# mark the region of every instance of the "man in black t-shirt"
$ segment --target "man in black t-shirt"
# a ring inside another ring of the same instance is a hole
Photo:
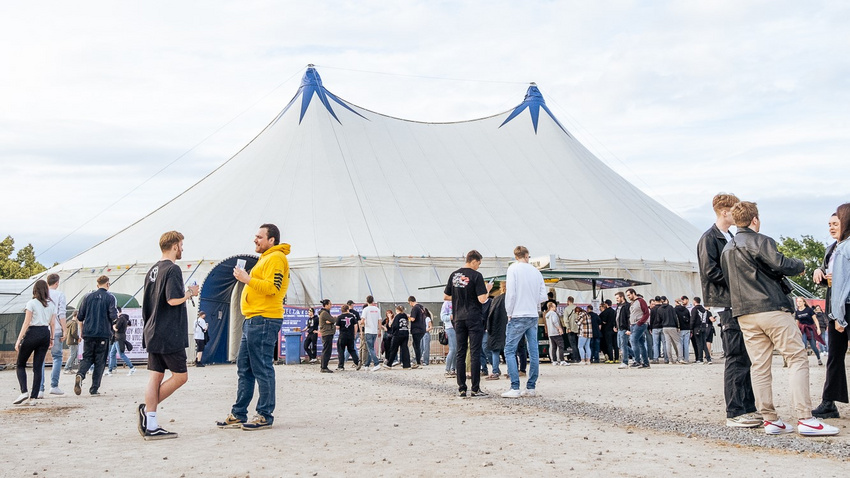
[[[359,328],[359,320],[355,315],[350,312],[351,308],[347,304],[341,306],[341,313],[337,318],[336,327],[339,332],[337,347],[338,359],[339,361],[337,370],[340,371],[344,370],[345,356],[345,351],[351,356],[357,370],[360,370],[361,364],[355,346],[355,338]]]
[[[144,296],[142,313],[144,325],[142,346],[148,350],[148,360],[149,380],[145,395],[145,403],[138,406],[139,416],[138,430],[145,440],[177,438],[177,433],[170,432],[158,426],[156,407],[187,381],[188,319],[185,303],[192,297],[198,295],[198,285],[185,289],[181,269],[175,262],[182,258],[183,242],[184,236],[176,231],[169,231],[162,235],[159,242],[163,257],[149,270],[144,285]],[[171,376],[163,382],[165,369],[171,370]]]
[[[470,350],[472,382],[472,390],[469,397],[486,396],[480,389],[480,359],[484,325],[482,317],[482,304],[486,302],[493,283],[485,284],[483,277],[477,270],[480,266],[482,257],[478,251],[472,250],[466,256],[466,261],[463,267],[455,271],[450,275],[444,291],[444,300],[452,300],[453,314],[452,322],[455,329],[457,342],[456,367],[459,398],[467,398],[466,371],[466,351]]]
[[[417,303],[415,296],[410,296],[407,303],[411,306],[410,319],[410,332],[413,338],[414,358],[412,368],[417,369],[422,363],[422,339],[426,333],[426,315],[423,306]]]

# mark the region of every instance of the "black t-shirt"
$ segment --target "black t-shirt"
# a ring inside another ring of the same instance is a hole
[[[415,320],[410,320],[410,332],[414,334],[426,334],[426,317],[424,309],[422,305],[417,303],[411,310],[410,318]]]
[[[149,270],[144,284],[143,315],[144,326],[143,345],[149,353],[169,354],[178,352],[188,347],[188,317],[185,303],[175,306],[168,305],[168,300],[181,298],[185,296],[185,290],[181,268],[169,260],[161,260]]]
[[[468,319],[482,320],[482,306],[477,297],[487,293],[486,286],[482,274],[470,268],[463,267],[457,270],[450,275],[444,293],[452,297],[453,314],[455,321],[464,321]]]
[[[814,310],[807,306],[802,310],[795,310],[795,317],[799,322],[801,324],[810,325],[814,325]]]
[[[408,316],[404,313],[400,313],[395,316],[392,325],[392,335],[395,336],[403,337],[409,333],[409,320]]]
[[[307,323],[307,331],[311,333],[317,330],[319,325],[319,322],[318,315],[314,314],[312,318],[308,316]]]
[[[350,313],[343,313],[337,317],[337,321],[336,324],[339,328],[340,333],[340,337],[355,338],[355,325],[360,321],[354,314]]]

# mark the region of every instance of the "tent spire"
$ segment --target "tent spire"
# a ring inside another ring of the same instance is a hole
[[[503,126],[512,120],[527,108],[531,116],[535,134],[537,134],[539,114],[541,107],[563,131],[569,136],[569,132],[563,127],[546,105],[543,96],[540,92],[535,82],[531,82],[526,93],[524,100],[521,104],[517,106],[499,127]]]
[[[355,114],[365,119],[362,115],[353,109],[347,104],[324,87],[320,76],[316,70],[314,64],[308,64],[305,72],[303,76],[298,90],[293,98],[283,110],[275,119],[272,124],[276,123],[296,101],[300,95],[302,99],[299,120],[299,124],[301,123],[314,95],[315,94],[331,115],[338,123],[342,124],[332,107],[329,99]]]

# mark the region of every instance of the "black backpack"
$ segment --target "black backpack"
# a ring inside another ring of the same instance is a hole
[[[438,334],[438,340],[441,345],[447,345],[449,344],[449,340],[445,331],[446,330],[441,330]]]

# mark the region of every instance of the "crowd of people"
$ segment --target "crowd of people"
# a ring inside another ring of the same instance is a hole
[[[511,387],[500,394],[505,398],[536,396],[539,371],[538,324],[543,320],[552,365],[620,363],[619,368],[647,368],[656,363],[689,364],[693,348],[696,363],[711,364],[715,324],[719,324],[723,349],[726,426],[763,429],[769,435],[797,432],[805,436],[836,435],[839,429],[820,420],[840,417],[835,402],[848,403],[845,357],[848,345],[847,307],[850,302],[850,203],[840,205],[828,224],[835,242],[828,247],[822,266],[811,273],[815,283],[826,287],[826,311],[799,298],[793,303],[786,277],[805,273],[803,262],[780,254],[773,239],[759,233],[761,222],[756,204],[723,193],[712,199],[717,221],[701,237],[697,245],[702,297],[654,297],[647,302],[633,287],[600,304],[598,314],[593,306],[577,306],[571,296],[560,314],[553,292],[547,292],[541,272],[529,263],[529,249],[517,245],[505,279],[493,295],[494,280],[487,282],[479,271],[483,256],[473,249],[466,256],[464,266],[448,275],[440,317],[445,329],[439,340],[450,348],[445,363],[445,376],[456,379],[458,398],[489,396],[481,387],[481,380],[500,380],[504,363]],[[127,319],[117,308],[106,275],[98,278],[98,289],[84,297],[75,316],[65,322],[64,296],[58,290],[58,275],[35,283],[15,349],[18,353],[17,372],[21,393],[14,404],[33,403],[45,383],[43,363],[51,346],[54,362],[50,393],[63,394],[58,385],[63,339],[73,348],[84,337],[83,357],[75,376],[74,392],[79,395],[88,372],[92,373],[89,393],[97,396],[105,366],[111,374],[120,355],[132,374],[136,370],[124,354]],[[237,428],[248,431],[267,429],[273,425],[275,404],[274,350],[281,328],[284,298],[289,284],[288,245],[280,242],[280,231],[272,224],[261,225],[253,241],[260,258],[250,272],[237,266],[232,276],[244,285],[240,305],[245,320],[237,358],[236,400],[219,428]],[[371,370],[428,366],[433,317],[413,296],[408,298],[409,309],[400,304],[382,314],[371,295],[360,313],[348,302],[334,318],[330,299],[324,299],[318,311],[310,309],[304,347],[311,363],[318,363],[317,340],[322,339],[321,373],[328,373],[334,338],[337,333],[338,371],[351,359],[357,371],[365,365]],[[148,354],[149,381],[138,409],[138,431],[146,441],[178,437],[158,424],[157,406],[187,381],[187,301],[199,294],[197,285],[186,287],[176,261],[181,259],[184,237],[172,230],[160,238],[162,257],[146,275],[142,313],[144,325],[143,344]],[[774,351],[778,351],[789,370],[792,406],[797,419],[796,427],[780,419],[774,406],[771,369]],[[812,408],[807,347],[822,366],[821,354],[827,354],[826,377],[820,405]],[[207,325],[202,316],[195,322],[196,363],[201,363]],[[258,385],[257,414],[249,421],[246,414]],[[33,387],[27,387],[25,364],[33,357]],[[520,377],[527,377],[524,389],[520,390]],[[360,350],[354,346],[359,334]]]

